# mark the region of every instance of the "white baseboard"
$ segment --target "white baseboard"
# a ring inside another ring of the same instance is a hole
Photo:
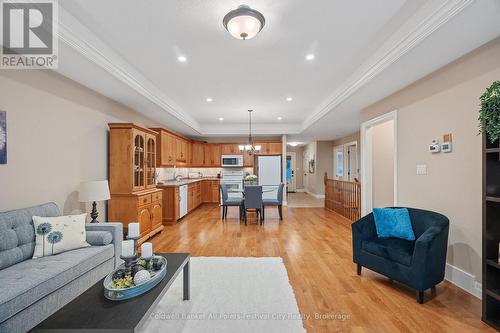
[[[445,279],[474,296],[480,299],[482,298],[482,286],[481,282],[476,281],[476,277],[473,275],[459,268],[447,263],[445,270]]]

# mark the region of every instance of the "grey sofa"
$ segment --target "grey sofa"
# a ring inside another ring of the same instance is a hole
[[[32,217],[36,215],[49,217],[60,216],[58,206],[52,202],[38,206],[10,211],[0,213],[0,332],[6,332],[11,333],[28,331],[101,279],[110,272],[120,263],[121,243],[123,238],[122,223],[108,223],[86,224],[87,241],[91,246],[37,259],[31,259],[34,251],[35,242],[35,235]]]

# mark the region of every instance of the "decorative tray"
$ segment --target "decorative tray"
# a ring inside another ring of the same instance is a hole
[[[103,283],[104,287],[104,296],[110,300],[124,300],[136,297],[150,290],[160,282],[165,277],[167,270],[167,259],[161,256],[154,256],[155,261],[158,263],[148,270],[150,274],[150,279],[145,282],[138,285],[135,285],[132,277],[128,276],[130,287],[120,288],[115,287],[115,285],[113,278],[116,272],[121,273],[125,270],[125,264],[121,264],[116,270],[107,275]],[[144,259],[139,259],[139,262],[144,261]]]

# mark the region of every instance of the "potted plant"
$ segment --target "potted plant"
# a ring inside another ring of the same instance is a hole
[[[258,183],[257,182],[258,177],[255,175],[247,175],[245,178],[245,182],[250,185],[254,185]]]
[[[500,81],[495,81],[488,87],[484,93],[480,98],[481,104],[481,108],[479,111],[479,130],[481,134],[486,134],[491,143],[493,143],[499,139],[500,135]]]

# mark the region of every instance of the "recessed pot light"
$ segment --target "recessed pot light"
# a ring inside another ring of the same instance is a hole
[[[208,97],[207,99],[206,97],[206,102],[210,102],[209,103],[213,101],[214,100],[210,97]]]
[[[184,56],[178,56],[177,59],[179,62],[186,62],[187,60],[188,59]]]
[[[223,117],[219,117],[218,119],[219,121],[223,121],[225,119]]]
[[[290,102],[294,99],[292,97],[288,97],[287,96],[286,101]]]
[[[307,59],[305,60],[311,61],[315,59],[315,55],[313,54],[307,54],[305,58]]]
[[[276,118],[279,120],[281,120],[284,119],[280,116]]]

